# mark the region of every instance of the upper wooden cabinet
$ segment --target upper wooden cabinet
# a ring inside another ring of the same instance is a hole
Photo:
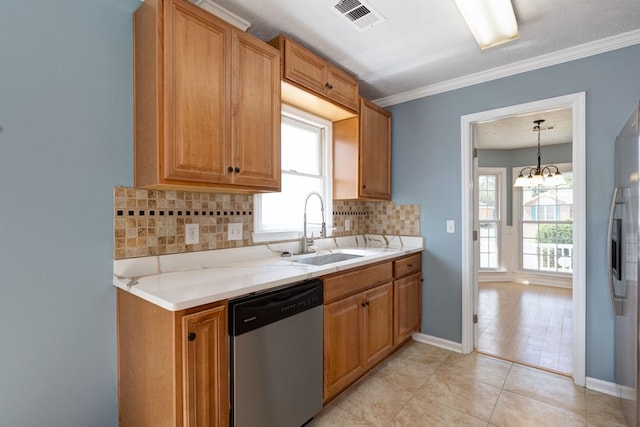
[[[134,14],[135,186],[155,188],[196,187],[248,191],[280,191],[280,55],[279,51],[185,0],[146,0]]]
[[[359,85],[356,79],[319,56],[292,40],[281,35],[269,42],[283,52],[282,69],[282,76],[284,80],[332,102],[353,112],[358,112]]]
[[[371,101],[360,97],[360,109],[359,116],[334,122],[333,127],[334,150],[333,155],[334,177],[334,199],[368,199],[391,200],[391,114]]]

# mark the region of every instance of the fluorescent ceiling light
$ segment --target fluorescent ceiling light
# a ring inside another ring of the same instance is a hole
[[[465,20],[481,49],[485,49],[491,47],[519,38],[519,34],[516,20],[512,5],[510,0],[455,0]]]

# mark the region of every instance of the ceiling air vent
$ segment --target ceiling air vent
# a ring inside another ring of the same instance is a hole
[[[367,2],[360,0],[342,0],[337,2],[333,1],[331,4],[332,9],[348,20],[351,23],[360,31],[362,31],[380,23],[385,21],[387,19],[372,6]]]

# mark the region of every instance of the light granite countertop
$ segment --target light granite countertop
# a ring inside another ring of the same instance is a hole
[[[348,237],[317,239],[313,247],[316,253],[285,257],[281,256],[283,252],[296,253],[299,243],[292,242],[264,245],[127,259],[114,261],[114,286],[131,293],[170,311],[176,311],[214,302],[235,298],[337,272],[395,258],[424,250],[424,241],[423,237],[403,236],[360,235]],[[346,253],[360,255],[359,257],[323,265],[315,265],[296,262],[297,259],[321,256],[329,253]]]

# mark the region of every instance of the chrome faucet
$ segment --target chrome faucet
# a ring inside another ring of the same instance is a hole
[[[326,228],[324,212],[324,203],[321,195],[317,192],[312,192],[307,195],[305,200],[304,209],[304,216],[303,235],[301,239],[300,246],[300,253],[303,254],[315,252],[308,247],[313,246],[313,233],[311,238],[307,238],[307,203],[310,197],[314,195],[318,197],[320,201],[322,221],[321,228],[321,238],[326,238]]]

